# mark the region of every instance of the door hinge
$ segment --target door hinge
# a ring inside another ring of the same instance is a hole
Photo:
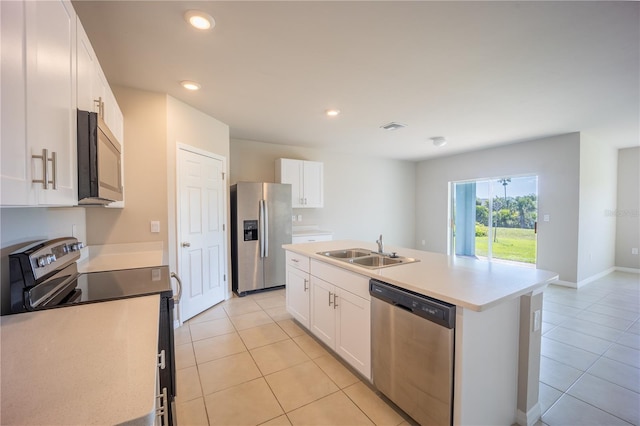
[[[223,281],[226,282],[226,274],[224,274],[223,277]]]
[[[226,179],[225,178],[225,172],[220,173],[222,174],[222,180]]]
[[[223,231],[226,231],[226,224],[222,224]]]

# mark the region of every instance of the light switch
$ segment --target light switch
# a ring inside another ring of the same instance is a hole
[[[302,221],[302,215],[298,215],[297,217],[297,221],[300,222]]]
[[[151,228],[151,232],[154,233],[159,233],[160,231],[160,222],[158,221],[152,221],[150,222]]]
[[[292,222],[296,222],[296,215],[292,215]]]

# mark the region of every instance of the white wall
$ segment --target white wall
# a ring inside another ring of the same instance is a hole
[[[537,264],[539,268],[558,272],[561,280],[575,283],[577,278],[578,232],[580,168],[580,136],[577,132],[537,140],[427,160],[419,163],[417,167],[416,200],[416,247],[425,250],[446,253],[448,233],[448,182],[463,180],[521,175],[538,175],[538,201],[539,217],[550,214],[550,222],[539,222]],[[425,245],[421,245],[421,240],[425,240]]]
[[[619,267],[640,269],[640,255],[632,255],[632,248],[640,248],[640,191],[639,187],[640,177],[640,147],[623,149],[618,151],[617,204],[617,209],[613,213],[616,217],[616,242],[615,265]]]
[[[618,157],[617,150],[600,140],[591,136],[587,133],[582,133],[580,137],[580,197],[577,284],[579,286],[596,277],[600,274],[605,273],[615,266],[615,254],[616,220],[615,216],[607,213],[616,210],[617,186],[617,167]]]
[[[275,159],[280,158],[289,158],[324,162],[324,208],[314,209],[294,209],[294,214],[300,214],[303,218],[302,222],[296,222],[292,225],[317,225],[321,228],[334,232],[334,239],[354,239],[374,242],[382,233],[387,244],[412,248],[416,239],[414,230],[415,216],[415,162],[391,160],[356,155],[338,154],[330,151],[235,139],[231,139],[231,184],[240,181],[260,181],[275,182]]]

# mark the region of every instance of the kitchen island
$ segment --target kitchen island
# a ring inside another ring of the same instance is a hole
[[[53,424],[118,424],[153,425],[155,420],[159,304],[159,295],[139,297],[10,315],[0,317],[1,348],[1,404],[2,424],[38,425]]]
[[[371,269],[324,255],[329,251],[361,248],[374,252],[378,250],[376,244],[359,241],[344,240],[338,241],[283,245],[287,255],[287,306],[290,313],[301,323],[370,381],[375,381],[371,374],[370,309],[371,298],[368,293],[368,280],[373,278],[456,306],[453,413],[453,424],[532,424],[539,419],[538,388],[541,330],[542,290],[557,277],[556,273],[531,268],[484,262],[472,258],[452,256],[396,247],[386,247],[384,252],[396,252],[399,256],[414,258],[416,262]],[[327,293],[329,302],[340,300],[340,308],[336,310],[335,332],[326,328],[325,314],[317,308],[317,299],[325,302]],[[341,322],[340,316],[350,320]]]

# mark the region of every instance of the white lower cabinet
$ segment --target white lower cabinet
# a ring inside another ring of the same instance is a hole
[[[370,328],[370,300],[361,297],[313,275],[311,275],[311,324],[310,331],[364,376],[371,381],[371,351]],[[355,281],[342,281],[341,285],[348,286],[355,283],[360,288],[362,282],[369,281],[364,277],[358,277]]]
[[[310,287],[309,264],[309,258],[305,256],[300,255],[287,251],[286,254],[286,301],[287,311],[299,322],[307,328],[310,326],[310,318],[309,314],[310,304]]]
[[[289,313],[299,322],[309,329],[310,324],[309,317],[310,289],[309,274],[298,269],[288,266],[286,274],[286,288],[287,308]]]
[[[371,351],[369,278],[287,250],[286,255],[286,302],[287,310],[297,321],[308,329],[320,340],[369,380],[371,380]]]

